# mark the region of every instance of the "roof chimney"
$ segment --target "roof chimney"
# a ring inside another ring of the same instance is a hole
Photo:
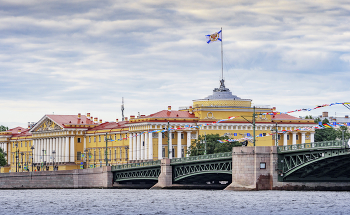
[[[189,113],[192,114],[193,113],[193,109],[192,106],[189,106]]]
[[[78,119],[81,119],[81,113],[78,113]]]
[[[125,117],[125,121],[128,121],[128,117]]]
[[[19,128],[18,131],[18,133],[21,133],[21,128]]]
[[[96,116],[94,119],[94,123],[98,123],[98,118]]]
[[[171,106],[168,106],[168,111],[171,111]]]
[[[29,121],[28,123],[28,129],[32,128],[31,127],[31,123]]]
[[[87,113],[87,118],[90,118],[90,113]]]
[[[322,112],[322,117],[328,117],[328,112]]]
[[[116,119],[117,124],[118,123],[118,119]]]
[[[345,115],[345,118],[349,118],[349,116],[347,115]]]
[[[135,118],[135,116],[134,115],[130,115],[130,120]]]
[[[99,124],[102,124],[102,119],[100,119],[99,122]]]

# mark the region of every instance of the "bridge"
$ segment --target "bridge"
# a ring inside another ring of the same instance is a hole
[[[216,184],[225,182],[230,183],[232,179],[232,155],[231,151],[226,153],[221,153],[206,155],[178,158],[174,158],[170,160],[170,167],[172,171],[172,182],[178,184]],[[156,184],[161,173],[161,160],[153,161],[112,166],[113,180],[119,184],[137,183],[152,184]]]
[[[277,148],[278,156],[278,163],[277,167],[278,175],[278,180],[282,182],[346,182],[350,182],[350,150],[348,146],[341,141],[338,140],[334,141],[328,141],[284,146],[280,146]]]
[[[260,180],[258,176],[276,175],[278,182],[350,182],[350,150],[348,146],[344,145],[342,141],[327,141],[275,147],[235,147],[231,152],[180,158],[174,158],[168,161],[167,167],[169,172],[171,179],[171,184],[184,185],[191,185],[195,184],[199,185],[222,184],[229,185],[233,181],[237,181],[241,180],[241,184],[248,178],[256,178],[248,183],[255,185],[255,180]],[[157,161],[153,161],[112,166],[113,179],[114,183],[121,184],[142,184],[152,186],[159,182],[162,172],[166,172],[162,168],[162,159]],[[263,159],[268,168],[261,168],[261,162]],[[276,183],[269,180],[266,184]],[[268,164],[269,161],[273,161],[273,164]]]

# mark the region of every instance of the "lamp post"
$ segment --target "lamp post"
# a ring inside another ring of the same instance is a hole
[[[52,151],[53,161],[53,171],[55,171],[55,165],[54,167],[55,161],[55,155],[56,151],[54,150]]]
[[[251,124],[252,124],[253,128],[253,144],[255,147],[256,139],[255,133],[256,125],[256,121],[255,119],[258,114],[256,114],[255,110],[255,106],[253,106],[253,111],[252,122],[247,119],[243,116],[240,116],[243,118],[248,122]]]
[[[129,161],[128,155],[128,151],[129,147],[127,146],[125,147],[126,159],[128,165],[128,159]]]
[[[114,141],[112,139],[108,139],[107,134],[109,133],[106,133],[105,141],[106,143],[105,158],[106,166],[108,166],[108,156],[107,158],[108,154],[108,150],[107,152],[108,148],[108,141]]]
[[[16,159],[16,173],[17,171],[18,167],[17,169],[18,164],[17,160],[18,162],[18,143],[15,144],[16,148],[16,157],[15,155]]]
[[[23,156],[24,154],[25,153],[21,152],[22,158],[22,162],[21,167],[23,173]]]
[[[43,161],[42,159],[42,166],[41,164],[42,172],[44,170],[43,166],[44,168],[44,152],[45,150],[43,148],[42,153],[43,151],[42,157]]]
[[[34,148],[35,150],[34,145],[31,146],[32,154],[32,173],[34,169],[33,156],[34,156],[33,152]]]

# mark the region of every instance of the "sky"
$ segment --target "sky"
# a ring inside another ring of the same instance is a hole
[[[350,1],[290,1],[262,1],[178,0],[174,1],[152,0],[119,1],[61,0],[0,0],[0,125],[11,127],[21,126],[26,127],[28,122],[37,122],[46,114],[67,114],[72,115],[88,113],[105,121],[121,120],[121,101],[124,96],[125,116],[154,113],[166,109],[170,105],[174,111],[181,106],[191,106],[194,99],[201,99],[211,94],[213,89],[220,86],[221,72],[221,42],[207,44],[205,35],[211,34],[223,29],[224,77],[226,86],[233,94],[245,99],[252,99],[254,105],[269,105],[282,112],[336,102],[349,102],[350,64]],[[350,110],[340,104],[310,112],[298,112],[293,116],[318,115],[327,110],[330,116],[350,115]]]

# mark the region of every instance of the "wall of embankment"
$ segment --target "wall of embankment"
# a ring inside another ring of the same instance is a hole
[[[24,172],[4,173],[0,174],[0,189],[64,189],[87,188],[112,188],[112,178],[113,178],[110,165],[106,167],[88,169],[56,171],[52,171],[28,172]]]

